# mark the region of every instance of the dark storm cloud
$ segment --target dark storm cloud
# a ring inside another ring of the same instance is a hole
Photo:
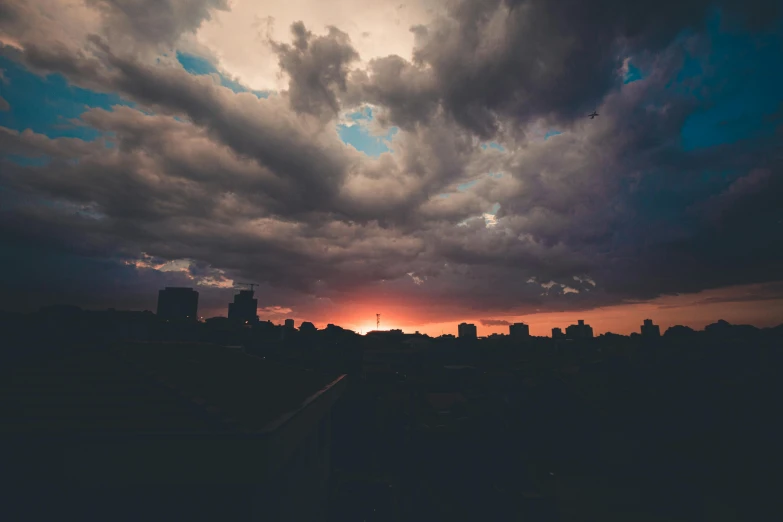
[[[13,270],[0,270],[0,309],[10,310],[33,311],[47,304],[75,304],[90,308],[104,308],[112,307],[123,309],[155,310],[158,289],[168,286],[195,286],[200,294],[200,309],[222,310],[230,299],[231,291],[200,285],[185,271],[164,272],[150,268],[138,267],[124,259],[105,252],[77,252],[72,243],[57,243],[57,238],[45,230],[37,230],[35,242],[28,236],[27,240],[21,242],[18,235],[9,236],[4,234],[5,239],[0,249],[0,257],[3,267],[13,267]],[[8,224],[6,212],[0,212],[0,228],[4,233]],[[25,218],[24,226],[38,228],[28,214]],[[201,276],[214,274],[214,270],[203,269]]]
[[[265,192],[277,205],[276,212],[283,214],[299,214],[300,220],[308,213],[337,213],[350,220],[379,220],[392,223],[410,219],[415,213],[416,207],[450,183],[460,180],[475,149],[470,136],[445,121],[437,126],[417,130],[416,135],[398,139],[399,162],[372,163],[338,142],[332,130],[325,134],[323,122],[290,113],[284,105],[285,99],[277,96],[262,101],[250,94],[237,94],[216,84],[208,77],[193,77],[177,67],[156,67],[143,64],[131,57],[115,55],[101,38],[91,37],[90,41],[98,50],[93,56],[63,56],[56,48],[51,55],[44,49],[31,45],[23,55],[31,66],[58,71],[86,85],[103,84],[105,89],[117,90],[127,97],[165,112],[183,114],[242,156],[254,159],[270,173]],[[93,67],[101,56],[108,67]],[[308,35],[299,47],[310,46]],[[330,31],[328,38],[343,38]],[[304,91],[295,89],[302,97]]]
[[[30,21],[29,18],[31,9],[21,0],[7,0],[0,4],[0,27],[6,30],[14,25],[26,25]]]
[[[101,82],[106,89],[119,91],[128,97],[158,110],[172,114],[185,114],[190,120],[221,140],[242,156],[252,158],[275,175],[279,190],[273,194],[291,208],[297,206],[302,210],[316,210],[321,203],[326,204],[336,196],[338,187],[347,168],[348,159],[337,151],[323,147],[317,142],[318,126],[301,120],[287,111],[278,98],[271,100],[259,100],[255,95],[247,93],[237,94],[217,84],[208,76],[194,77],[177,67],[157,67],[143,64],[128,56],[116,56],[98,37],[91,40],[102,50],[107,67],[96,69],[84,67],[85,61],[77,56],[66,57],[33,47],[24,56],[32,66],[50,68],[89,85]]]
[[[151,43],[173,45],[182,33],[195,31],[205,20],[209,20],[214,10],[229,10],[228,0],[86,0],[87,5],[94,7],[103,14],[107,33],[121,35],[135,41]]]
[[[761,285],[754,285],[737,292],[733,295],[718,296],[706,298],[697,302],[700,304],[705,304],[727,302],[737,303],[740,302],[753,302],[783,299],[783,283],[777,282]]]
[[[193,77],[175,63],[155,64],[117,38],[29,39],[19,30],[23,51],[3,51],[39,71],[58,71],[76,84],[119,94],[144,108],[91,109],[80,117],[102,136],[92,142],[0,129],[2,233],[17,250],[4,260],[58,254],[34,275],[73,273],[73,281],[89,281],[88,267],[108,266],[95,284],[110,289],[112,276],[150,292],[165,281],[225,280],[264,282],[265,306],[317,307],[360,298],[402,303],[433,316],[460,317],[472,309],[484,316],[580,309],[679,292],[783,278],[780,134],[692,150],[682,148],[681,131],[691,116],[717,105],[720,82],[741,87],[742,75],[718,65],[698,78],[677,80],[687,55],[710,52],[711,39],[696,35],[671,44],[682,29],[702,26],[708,6],[703,2],[624,4],[606,1],[590,6],[570,2],[459,2],[446,18],[414,30],[418,47],[413,62],[395,56],[372,60],[365,71],[354,64],[357,56],[346,36],[334,28],[319,36],[294,23],[291,44],[274,43],[282,69],[289,77],[289,91],[263,99],[230,91],[207,76]],[[364,103],[373,104],[376,125],[399,125],[392,153],[370,159],[340,142],[334,128],[336,114]],[[130,24],[124,32],[139,41],[165,43],[198,26],[215,3],[201,2],[194,16],[142,28],[147,12],[129,10],[107,16],[106,24]],[[638,57],[645,80],[622,86],[620,68],[628,55]],[[160,272],[150,266],[191,259],[186,272]],[[745,2],[743,24],[758,21],[763,3]],[[602,115],[595,120],[573,119],[596,106]],[[479,146],[490,136],[504,146],[505,152]],[[11,154],[46,160],[32,165],[10,159]],[[554,128],[564,133],[544,141],[534,136]],[[76,297],[79,285],[73,283],[60,293]],[[163,14],[176,14],[177,4],[168,2]],[[99,302],[99,290],[87,300]]]
[[[388,56],[371,60],[367,71],[359,70],[352,72],[344,99],[347,104],[366,102],[376,104],[385,110],[378,115],[381,122],[393,124],[407,130],[413,130],[417,122],[430,120],[439,107],[439,95],[435,79],[431,73],[397,56]]]
[[[272,47],[279,57],[280,68],[290,77],[288,96],[294,111],[320,115],[325,111],[332,117],[339,111],[339,104],[334,89],[345,91],[348,66],[360,57],[352,46],[347,34],[334,27],[330,27],[326,36],[314,36],[300,20],[291,25],[293,40],[292,45],[271,41]]]
[[[406,261],[415,257],[423,248],[420,240],[371,225],[362,226],[330,221],[310,224],[281,219],[266,210],[263,194],[265,170],[252,161],[243,160],[224,145],[211,141],[204,130],[166,117],[145,115],[132,109],[118,107],[112,112],[94,109],[82,117],[97,128],[112,133],[116,146],[108,155],[100,142],[91,143],[91,152],[68,146],[81,141],[61,138],[54,140],[28,132],[14,137],[7,150],[25,150],[29,156],[42,156],[44,151],[53,159],[48,165],[32,168],[8,163],[3,170],[2,182],[22,192],[94,206],[103,219],[80,221],[80,228],[72,234],[57,234],[65,243],[93,240],[106,236],[117,239],[115,247],[171,259],[209,260],[210,265],[248,276],[308,291],[320,280],[329,281],[332,289],[348,289],[374,280],[404,276]],[[37,221],[16,211],[14,225],[32,231]],[[65,223],[54,210],[39,218]],[[79,154],[79,163],[68,162],[71,154]],[[110,248],[93,254],[117,254]],[[54,238],[35,238],[48,243]]]
[[[30,129],[20,132],[5,128],[0,128],[0,150],[6,154],[14,153],[32,157],[44,155],[63,158],[78,157],[102,150],[96,144],[73,138],[63,138],[56,140],[52,140],[41,134],[34,133]]]
[[[644,52],[656,52],[666,47],[681,31],[691,28],[700,29],[710,8],[722,5],[729,9],[729,16],[741,13],[749,23],[758,23],[761,13],[777,14],[779,5],[773,0],[730,1],[719,3],[707,0],[625,2],[621,0],[600,0],[596,2],[573,0],[463,0],[451,3],[447,14],[430,25],[411,28],[417,38],[413,65],[396,56],[377,60],[370,66],[370,74],[357,74],[352,78],[358,85],[352,89],[364,91],[366,100],[388,106],[390,121],[405,127],[416,121],[426,121],[437,101],[462,124],[484,138],[495,136],[501,125],[541,117],[567,122],[590,112],[617,82],[617,73],[625,57]]]

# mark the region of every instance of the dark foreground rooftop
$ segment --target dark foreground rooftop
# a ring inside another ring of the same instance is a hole
[[[331,407],[345,387],[345,380],[272,363],[244,353],[241,349],[193,343],[128,343],[96,348],[58,346],[43,353],[30,353],[14,361],[13,367],[0,367],[0,484],[0,520],[30,521],[49,520],[117,521],[224,520],[283,520],[316,520],[325,498],[321,477],[328,475],[328,451]]]
[[[14,368],[6,370],[0,383],[0,434],[12,435],[184,433],[262,433],[274,429],[327,387],[332,380],[320,374],[275,364],[236,349],[204,344],[174,343],[125,343],[106,348],[69,349],[19,362]]]

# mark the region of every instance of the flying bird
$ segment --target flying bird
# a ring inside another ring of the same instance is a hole
[[[600,116],[599,115],[595,110],[594,112],[588,115],[592,121],[596,116]]]

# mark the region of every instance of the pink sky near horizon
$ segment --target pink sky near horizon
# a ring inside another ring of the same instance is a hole
[[[564,328],[580,319],[591,325],[595,335],[610,332],[627,335],[639,331],[643,320],[648,318],[660,326],[662,333],[671,326],[679,324],[699,330],[721,318],[733,324],[751,324],[758,327],[771,327],[783,323],[783,298],[766,298],[759,292],[763,285],[745,285],[692,293],[659,297],[650,301],[628,303],[586,310],[513,315],[481,314],[474,311],[460,313],[456,310],[447,311],[450,319],[418,322],[409,315],[416,312],[398,303],[375,302],[371,304],[355,302],[336,307],[329,319],[306,316],[288,308],[259,308],[259,318],[263,321],[270,320],[276,324],[282,324],[285,318],[293,318],[298,326],[303,321],[311,321],[320,329],[331,323],[362,333],[376,329],[376,312],[381,314],[381,330],[401,329],[408,333],[417,331],[433,336],[457,333],[457,326],[461,321],[476,324],[479,336],[508,332],[508,325],[483,326],[481,320],[504,320],[510,323],[523,322],[529,325],[531,335],[549,337],[553,327]],[[225,315],[226,310],[216,310],[214,315]]]
[[[639,331],[643,320],[649,318],[661,327],[662,334],[670,326],[681,324],[699,330],[710,324],[722,319],[734,324],[752,324],[758,327],[771,327],[783,323],[783,299],[752,302],[695,304],[671,304],[654,301],[648,302],[613,306],[578,312],[565,312],[541,313],[504,319],[510,322],[523,322],[529,325],[531,335],[549,337],[553,327],[565,328],[581,319],[592,326],[595,335],[611,332],[626,335]],[[382,320],[381,329],[401,328],[407,332],[417,331],[433,336],[444,334],[456,334],[458,322],[471,322],[476,324],[479,336],[485,336],[494,333],[508,333],[508,325],[483,326],[478,318],[465,317],[463,320],[424,324],[416,326],[397,326],[392,318],[386,322]],[[365,332],[376,328],[373,320],[355,324]]]

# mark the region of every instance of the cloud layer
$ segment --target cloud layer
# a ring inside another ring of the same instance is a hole
[[[93,128],[99,137],[91,141],[0,127],[0,228],[3,232],[2,282],[11,302],[55,299],[120,306],[118,293],[127,293],[129,307],[166,282],[202,284],[208,302],[222,303],[231,280],[263,283],[259,306],[322,317],[353,303],[408,307],[409,316],[425,320],[584,309],[738,284],[768,283],[783,279],[783,154],[781,126],[782,78],[764,71],[783,56],[781,21],[776,2],[645,2],[640,6],[608,0],[588,5],[573,1],[460,1],[411,29],[415,41],[410,60],[393,54],[363,62],[354,41],[340,27],[309,28],[306,21],[293,23],[288,41],[269,40],[287,87],[265,98],[224,87],[214,75],[190,75],[175,59],[177,49],[191,46],[194,32],[230,7],[227,2],[63,1],[63,23],[52,25],[53,2],[12,0],[0,7],[1,58],[23,65],[33,74],[60,74],[75,86],[118,95],[131,105],[88,109],[72,124]],[[349,113],[372,106],[368,131],[383,135],[396,126],[389,152],[371,158],[340,140],[336,125]],[[748,99],[762,99],[757,108],[732,115],[731,107]],[[641,80],[629,81],[629,64],[643,72]],[[22,280],[42,286],[35,297]],[[596,108],[600,116],[593,121],[584,116]]]

